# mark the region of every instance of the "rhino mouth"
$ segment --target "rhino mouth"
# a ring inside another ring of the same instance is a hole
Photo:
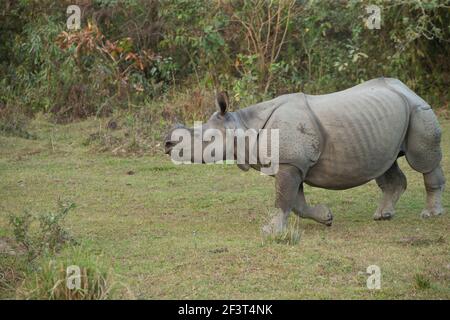
[[[178,123],[168,132],[164,141],[164,153],[170,155],[170,154],[172,150],[180,141],[178,140],[172,140],[172,135],[175,130],[180,129],[186,129],[190,131],[192,130],[187,128],[182,124]]]
[[[165,154],[171,155],[170,154],[173,148],[178,142],[174,141],[169,141],[171,140],[167,141],[166,140],[164,147],[165,150]]]

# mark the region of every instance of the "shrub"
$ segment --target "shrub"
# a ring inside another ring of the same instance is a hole
[[[58,252],[64,244],[69,242],[74,243],[75,241],[63,227],[62,223],[71,209],[76,206],[72,203],[65,203],[58,201],[58,211],[45,213],[38,216],[34,215],[28,211],[18,215],[11,214],[9,217],[9,222],[12,228],[16,242],[25,248],[28,262],[32,262],[43,254]]]

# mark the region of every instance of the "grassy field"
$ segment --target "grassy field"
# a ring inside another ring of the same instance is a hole
[[[122,157],[96,153],[82,143],[98,126],[98,119],[62,126],[40,121],[34,123],[37,141],[11,137],[0,137],[0,237],[12,237],[7,220],[8,213],[19,213],[26,209],[36,212],[52,210],[58,198],[71,199],[78,206],[67,218],[66,225],[75,238],[100,256],[103,262],[112,268],[136,299],[186,298],[199,299],[211,298],[258,299],[351,298],[374,299],[390,298],[397,299],[413,298],[450,299],[450,214],[424,221],[419,217],[425,198],[422,176],[412,170],[402,158],[400,165],[408,179],[408,189],[398,203],[396,216],[390,221],[375,222],[371,219],[381,193],[375,183],[344,191],[331,191],[306,187],[307,198],[311,204],[324,203],[331,208],[335,217],[333,226],[329,228],[311,221],[301,220],[301,241],[295,245],[263,242],[260,230],[274,201],[274,180],[253,171],[245,173],[232,165],[202,165],[176,166],[165,156]],[[381,268],[381,290],[367,290],[365,268],[374,264]],[[450,178],[450,121],[441,120],[443,129],[444,171]],[[444,195],[444,205],[450,209],[450,197],[447,191]],[[14,297],[13,293],[3,292],[3,298]],[[130,297],[119,290],[117,297]]]

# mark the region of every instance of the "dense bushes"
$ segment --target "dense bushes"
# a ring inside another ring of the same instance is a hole
[[[59,122],[93,115],[106,115],[118,110],[134,112],[142,106],[157,103],[161,110],[155,112],[169,122],[187,114],[169,107],[172,101],[179,99],[179,92],[193,89],[197,92],[212,92],[219,87],[227,89],[232,95],[235,105],[245,106],[256,101],[286,92],[303,91],[310,93],[322,93],[342,89],[371,78],[382,76],[398,77],[410,86],[436,107],[445,106],[449,98],[450,72],[450,11],[448,2],[431,0],[413,0],[404,2],[368,1],[324,1],[258,0],[202,1],[178,0],[153,1],[135,0],[122,1],[106,0],[55,1],[25,0],[21,1],[7,0],[0,10],[0,109],[19,108],[30,115],[38,111],[51,112]],[[66,9],[74,1],[83,9],[81,31],[66,31]],[[370,30],[363,25],[368,3],[381,6],[381,29]],[[195,103],[188,108],[201,118],[211,110],[191,99]],[[153,117],[152,121],[161,121]]]

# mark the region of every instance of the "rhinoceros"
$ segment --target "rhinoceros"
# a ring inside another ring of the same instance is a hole
[[[285,231],[291,210],[299,216],[330,226],[334,218],[329,208],[324,205],[309,206],[305,200],[303,184],[326,189],[341,190],[362,185],[374,179],[381,190],[382,196],[373,218],[377,220],[387,220],[393,218],[395,205],[407,185],[406,178],[396,162],[398,158],[404,156],[413,169],[423,174],[426,196],[426,205],[421,213],[422,217],[438,216],[445,211],[440,200],[446,181],[440,165],[442,156],[440,147],[441,131],[437,118],[427,102],[420,97],[399,80],[392,78],[377,78],[342,91],[321,95],[310,95],[302,93],[288,94],[232,112],[227,111],[229,98],[224,92],[217,94],[216,103],[218,109],[204,125],[203,129],[211,128],[222,130],[229,128],[256,129],[279,129],[279,171],[275,174],[276,196],[274,214],[268,224],[263,227],[263,232],[276,234]],[[165,151],[169,154],[178,142],[172,138],[173,128],[165,139]],[[261,163],[238,165],[243,171],[252,168],[261,171]]]

